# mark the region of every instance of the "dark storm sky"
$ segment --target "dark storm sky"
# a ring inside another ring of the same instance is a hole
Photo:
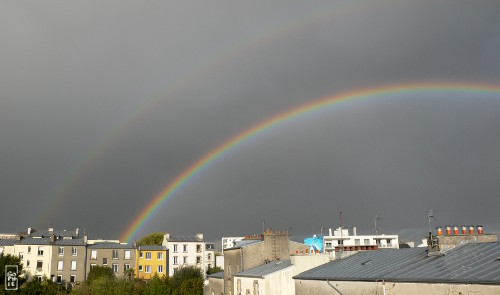
[[[500,2],[494,1],[278,1],[54,1],[48,2],[0,1],[0,195],[1,201],[0,232],[22,231],[27,227],[84,228],[92,237],[117,238],[154,196],[188,166],[229,138],[263,120],[288,109],[333,94],[382,85],[424,82],[471,82],[500,86]],[[415,239],[426,233],[426,209],[436,209],[436,224],[484,224],[486,232],[500,232],[498,215],[500,184],[500,96],[456,93],[405,95],[355,101],[286,124],[261,135],[223,156],[186,184],[158,210],[138,235],[164,230],[178,235],[204,232],[207,240],[215,240],[224,235],[242,235],[260,232],[263,217],[270,228],[292,228],[296,234],[318,233],[321,227],[338,227],[338,213],[342,209],[345,226],[357,226],[359,232],[372,232],[374,214],[379,214],[384,231]]]

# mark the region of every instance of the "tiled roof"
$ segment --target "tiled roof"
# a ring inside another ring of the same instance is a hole
[[[500,284],[500,243],[491,243],[464,244],[439,256],[428,256],[425,248],[418,248],[390,250],[364,251],[341,260],[335,260],[299,274],[293,279],[314,280],[359,281],[379,281],[383,280],[397,282],[457,283],[471,283]]]
[[[167,250],[167,248],[163,246],[153,245],[142,245],[144,246],[139,246],[139,249],[142,251],[148,251],[146,250],[152,251],[156,251]]]
[[[49,245],[50,243],[50,238],[41,238],[25,237],[16,243],[16,244],[23,245]]]
[[[55,240],[54,245],[58,245],[79,246],[85,246],[85,243],[83,239],[57,239],[59,240]]]
[[[285,269],[292,266],[291,261],[292,260],[275,260],[266,264],[260,265],[256,267],[245,270],[241,272],[235,274],[235,276],[244,277],[250,277],[261,278],[265,276]]]
[[[214,273],[206,276],[209,278],[213,278],[224,279],[224,271],[219,272],[215,273]]]
[[[0,239],[0,246],[13,246],[16,242],[20,242],[16,239]]]
[[[130,244],[111,243],[96,243],[94,244],[90,244],[89,243],[88,248],[101,249],[134,249],[134,246]]]
[[[168,242],[203,242],[203,240],[201,239],[199,239],[195,236],[171,236],[168,240]]]

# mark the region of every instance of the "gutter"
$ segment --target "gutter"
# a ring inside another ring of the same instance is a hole
[[[328,279],[327,280],[327,284],[337,292],[338,294],[343,295],[340,291],[341,290],[339,290],[334,286],[332,285]]]

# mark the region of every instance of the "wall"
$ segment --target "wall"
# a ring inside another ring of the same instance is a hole
[[[295,267],[293,275],[296,275],[305,271],[313,268],[328,262],[330,261],[329,256],[328,254],[312,254],[308,255],[294,255],[290,256],[291,262]]]
[[[224,280],[220,278],[208,278],[209,284],[204,287],[204,291],[203,294],[206,295],[223,295],[224,293]]]
[[[500,294],[500,285],[443,284],[413,283],[385,282],[385,295],[402,294],[409,295],[432,294]],[[344,294],[362,295],[375,294],[383,294],[383,282],[363,282],[331,281],[329,282]],[[328,285],[326,281],[302,280],[295,280],[295,287],[296,295],[309,295],[338,294],[333,288]]]
[[[86,246],[73,246],[53,245],[52,248],[51,275],[57,278],[57,275],[62,275],[63,282],[70,283],[70,275],[75,275],[75,282],[81,282],[85,280],[85,264]],[[58,261],[63,261],[63,270],[58,270]],[[72,261],[76,261],[76,270],[71,270]],[[63,247],[64,251],[64,255],[59,255],[59,247]],[[76,255],[72,255],[72,249],[74,247],[77,249]]]
[[[19,255],[19,253],[23,253],[23,259],[21,262],[23,265],[23,269],[25,269],[25,273],[30,279],[34,276],[38,276],[50,278],[51,269],[52,245],[28,245],[22,244],[20,245],[14,245],[14,255]],[[44,251],[42,256],[38,256],[38,247],[43,247]],[[37,269],[37,261],[42,261],[42,269],[40,270]],[[27,267],[27,261],[30,261],[30,265],[31,266]],[[28,248],[31,247],[31,251],[28,253]]]
[[[124,277],[124,264],[130,264],[130,268],[136,268],[135,262],[136,256],[136,252],[134,248],[129,248],[125,249],[123,248],[107,249],[88,247],[87,250],[86,275],[87,276],[90,271],[91,264],[95,264],[99,266],[106,266],[112,268],[113,263],[118,265],[118,271],[114,274],[118,277]],[[96,249],[97,253],[97,259],[91,259],[91,251]],[[113,250],[118,250],[118,259],[112,259]],[[129,249],[130,253],[130,259],[125,259],[124,251]],[[103,265],[103,258],[107,258],[107,265]]]

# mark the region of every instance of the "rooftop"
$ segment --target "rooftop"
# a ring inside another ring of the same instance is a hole
[[[49,245],[50,243],[50,238],[40,238],[26,237],[17,242],[16,244],[21,245]]]
[[[20,242],[18,240],[14,239],[0,239],[0,246],[13,246],[15,243]]]
[[[88,248],[99,249],[134,249],[134,246],[130,244],[112,243],[96,243],[94,244],[90,244],[89,243]]]
[[[138,248],[142,251],[160,251],[164,250],[163,251],[167,250],[167,248],[163,246],[153,245],[143,245]]]
[[[199,239],[198,237],[194,236],[171,236],[168,238],[168,242],[203,242],[203,239]]]
[[[358,281],[379,281],[383,280],[395,282],[457,283],[500,284],[500,243],[491,243],[465,244],[453,249],[440,256],[428,256],[425,248],[418,248],[371,251],[364,251],[341,260],[335,260],[299,274],[293,279],[313,280]]]
[[[255,244],[262,243],[262,241],[260,240],[244,240],[240,241],[236,241],[234,247],[224,249],[224,251],[235,249],[237,249],[241,248]]]
[[[219,272],[215,273],[214,273],[206,276],[209,278],[213,278],[224,279],[224,271]]]
[[[235,274],[235,276],[243,277],[247,277],[262,278],[268,275],[282,270],[292,266],[291,261],[292,260],[275,260],[265,264],[259,265],[259,266],[242,271]]]

